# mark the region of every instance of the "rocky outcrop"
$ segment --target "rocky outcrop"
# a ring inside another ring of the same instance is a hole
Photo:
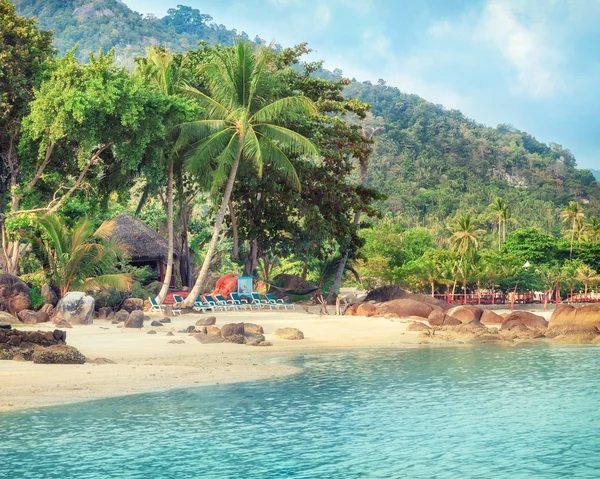
[[[468,323],[472,321],[479,321],[484,311],[478,306],[463,305],[461,306],[457,306],[452,308],[447,311],[447,315],[451,316],[457,319],[463,323]]]
[[[26,310],[21,310],[18,314],[19,319],[25,324],[33,324],[47,322],[50,320],[48,314],[41,310],[40,311]]]
[[[33,351],[32,358],[33,362],[39,364],[85,364],[86,358],[74,347],[62,344],[46,347],[36,346]]]
[[[411,293],[397,286],[385,286],[373,290],[368,293],[364,301],[366,302],[373,301],[378,303],[387,302],[399,299],[410,299],[436,307],[445,310],[449,309],[451,307],[445,302],[439,300],[428,295],[418,294]]]
[[[114,314],[114,316],[113,320],[119,322],[126,322],[129,317],[130,313],[124,310],[120,310]]]
[[[600,306],[594,305],[590,305],[577,308],[570,305],[563,305],[556,309],[549,320],[546,336],[550,337],[557,342],[574,343],[600,343]]]
[[[130,313],[133,311],[144,311],[144,300],[137,298],[127,298],[122,302],[120,309],[126,311]]]
[[[244,335],[245,339],[244,341],[246,345],[253,346],[257,346],[261,343],[265,341],[265,337],[263,334],[259,334],[247,332]]]
[[[13,329],[0,329],[0,359],[12,359],[17,355],[25,360],[31,360],[35,346],[47,347],[57,345],[64,345],[66,340],[66,332],[61,330],[47,331],[24,331]]]
[[[45,303],[40,309],[39,311],[42,311],[47,314],[50,319],[54,314],[55,312],[55,309],[53,305],[49,303]]]
[[[216,324],[216,317],[212,316],[208,316],[200,319],[196,322],[196,326],[211,326]]]
[[[368,303],[362,303],[357,306],[357,307],[355,311],[355,315],[357,316],[372,317],[377,315],[377,308],[374,304]]]
[[[407,326],[406,331],[413,332],[428,332],[432,329],[424,323],[415,321],[411,323]]]
[[[40,293],[41,295],[44,299],[46,304],[50,304],[55,307],[58,301],[58,297],[56,293],[51,287],[50,285],[46,284],[42,286]]]
[[[95,302],[93,297],[81,292],[69,292],[57,303],[54,319],[57,320],[64,320],[71,324],[80,325],[88,325],[93,323]]]
[[[7,312],[1,311],[0,312],[0,322],[3,322],[11,324],[12,323],[18,323],[19,319]]]
[[[250,333],[251,334],[264,334],[264,331],[262,326],[251,323],[244,323],[244,334]]]
[[[226,341],[221,335],[216,334],[198,333],[197,333],[192,336],[196,339],[196,340],[203,344],[209,344],[222,343]]]
[[[488,310],[484,310],[479,321],[483,324],[487,326],[491,326],[500,327],[503,322],[504,322],[505,318],[492,311]]]
[[[301,340],[305,338],[303,332],[295,328],[280,328],[275,331],[275,336],[281,339],[292,340]]]
[[[138,328],[138,329],[143,327],[144,316],[143,311],[137,310],[133,310],[129,315],[127,319],[124,324],[124,328]]]
[[[98,309],[97,315],[98,319],[104,320],[108,319],[109,315],[113,312],[112,308],[106,307],[102,307]]]
[[[7,311],[14,315],[25,309],[29,309],[31,305],[30,288],[22,280],[15,276],[10,274],[0,274],[0,309]]]
[[[207,326],[206,329],[206,333],[208,334],[217,335],[221,336],[221,329],[216,326]]]
[[[381,304],[377,309],[380,316],[395,318],[406,318],[411,316],[415,316],[427,319],[434,309],[431,305],[412,299],[408,298],[406,299],[398,299]]]
[[[244,323],[230,323],[222,326],[221,331],[221,336],[227,340],[235,336],[244,336]]]
[[[503,321],[503,325],[508,322],[514,321],[518,321],[524,325],[528,328],[535,331],[545,332],[548,326],[548,322],[542,317],[529,312],[521,311],[514,311]]]

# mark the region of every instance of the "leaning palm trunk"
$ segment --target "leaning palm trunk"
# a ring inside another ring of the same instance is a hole
[[[338,267],[335,278],[327,298],[328,303],[332,302],[338,291],[340,287],[343,276],[349,256],[350,249],[346,248],[343,256]],[[354,226],[357,226],[360,218],[360,211],[356,211],[354,219]]]
[[[219,211],[215,223],[213,230],[213,234],[200,272],[193,287],[184,304],[185,307],[192,307],[196,298],[205,285],[211,263],[221,231],[223,222],[229,203],[242,153],[243,137],[240,137],[236,157],[231,169]]]
[[[168,233],[168,241],[167,264],[164,280],[160,291],[156,298],[157,304],[162,304],[170,287],[173,269],[174,241],[173,210],[173,157],[169,161],[169,167],[167,189],[167,211]]]

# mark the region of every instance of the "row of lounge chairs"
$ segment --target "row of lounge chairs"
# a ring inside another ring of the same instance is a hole
[[[258,293],[251,293],[250,298],[243,297],[237,293],[230,293],[231,299],[227,299],[221,295],[208,295],[198,296],[194,304],[193,309],[199,311],[205,311],[209,310],[214,312],[218,310],[224,311],[245,309],[252,310],[252,308],[261,309],[268,307],[270,310],[277,309],[295,309],[295,305],[291,303],[285,303],[283,300],[277,299],[271,294],[265,294],[263,299]],[[174,299],[177,303],[181,303],[185,300],[179,295],[174,295]]]

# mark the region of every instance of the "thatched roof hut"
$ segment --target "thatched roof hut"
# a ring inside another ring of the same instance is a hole
[[[137,266],[149,266],[157,272],[162,281],[164,271],[164,266],[167,261],[168,251],[168,243],[167,239],[149,227],[142,221],[127,213],[122,213],[110,221],[114,223],[112,236],[116,238],[128,247],[131,258],[131,264]],[[179,254],[175,249],[174,254],[174,259],[179,258]]]

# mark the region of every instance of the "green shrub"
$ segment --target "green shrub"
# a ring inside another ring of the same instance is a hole
[[[34,310],[38,310],[45,303],[45,299],[40,293],[40,289],[36,288],[38,287],[34,287],[30,289],[31,308]]]

